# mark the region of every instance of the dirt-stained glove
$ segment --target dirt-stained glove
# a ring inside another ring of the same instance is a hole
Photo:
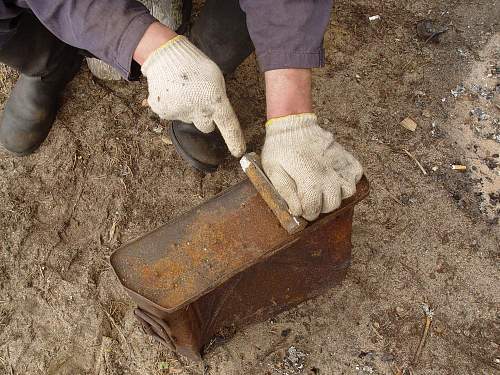
[[[142,73],[147,77],[149,93],[148,102],[152,110],[164,119],[181,121],[194,124],[201,132],[209,133],[218,127],[232,155],[236,157],[242,156],[246,147],[240,124],[228,99],[226,93],[224,78],[218,66],[183,36],[177,36],[152,53],[142,66]]]
[[[348,152],[341,145],[334,141],[333,135],[318,125],[316,115],[309,113],[293,115],[272,119],[266,123],[266,137],[261,157],[263,169],[279,193],[286,201],[292,214],[296,216],[301,216],[310,221],[316,219],[320,213],[329,213],[340,206],[342,199],[352,196],[356,190],[356,183],[361,179],[363,172],[361,164]]]

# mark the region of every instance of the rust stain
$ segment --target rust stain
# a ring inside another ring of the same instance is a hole
[[[171,307],[182,303],[186,300],[214,286],[216,282],[226,275],[231,274],[253,262],[273,249],[285,240],[288,236],[272,213],[257,194],[246,201],[238,210],[214,212],[201,212],[195,219],[186,231],[187,235],[183,240],[176,244],[172,244],[167,250],[164,257],[152,263],[147,264],[140,262],[135,264],[134,269],[139,272],[144,295],[164,307]]]

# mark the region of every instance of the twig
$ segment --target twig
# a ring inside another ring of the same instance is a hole
[[[6,354],[7,364],[9,371],[10,375],[14,375],[14,372],[11,361],[9,349],[9,347],[7,344],[6,349]]]
[[[422,165],[416,158],[416,157],[411,154],[408,150],[404,149],[403,148],[403,152],[405,152],[417,165],[420,169],[424,175],[427,175],[427,173],[423,166]]]
[[[434,313],[433,311],[426,303],[422,304],[422,308],[426,318],[423,333],[413,359],[413,365],[416,365],[419,359],[429,333],[430,328],[432,321]]]
[[[113,325],[120,335],[128,348],[129,352],[129,355],[132,357],[134,353],[133,354],[132,348],[126,337],[121,329],[115,321],[113,317],[108,313],[104,307],[104,306],[101,305],[101,307],[104,312],[112,325]]]
[[[107,359],[106,361],[106,352],[109,351],[110,346],[111,348],[112,339],[108,337],[104,336],[102,338],[101,346],[98,358],[96,364],[96,375],[106,374]]]

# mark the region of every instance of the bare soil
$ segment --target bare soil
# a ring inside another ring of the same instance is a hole
[[[344,285],[275,318],[240,331],[228,342],[209,349],[203,365],[188,363],[146,337],[132,316],[132,305],[111,271],[107,257],[120,245],[168,221],[244,178],[236,160],[228,160],[217,172],[204,176],[186,166],[171,146],[161,140],[166,125],[140,104],[147,95],[146,83],[106,82],[94,81],[86,67],[69,86],[52,133],[37,153],[20,159],[0,150],[0,374],[371,374],[500,374],[499,180],[500,176],[499,82],[500,50],[500,6],[495,0],[447,1],[395,1],[341,0],[336,3],[332,20],[325,38],[328,60],[327,68],[315,71],[314,98],[322,125],[335,133],[339,141],[359,157],[371,182],[371,195],[356,210],[353,237],[354,262]],[[228,91],[245,130],[250,149],[259,150],[263,142],[264,90],[253,56],[228,79]],[[427,17],[448,28],[437,43],[426,42],[416,37],[415,23]],[[422,334],[424,322],[423,302],[434,310],[433,322],[419,362],[411,364]],[[0,72],[1,102],[5,102],[16,75],[4,66]],[[414,133],[402,127],[399,122],[410,115],[419,125]],[[467,166],[465,173],[450,169],[453,163]],[[421,163],[426,176],[403,149]],[[376,14],[380,21],[367,20]]]

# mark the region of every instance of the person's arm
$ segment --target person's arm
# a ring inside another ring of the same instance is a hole
[[[137,46],[147,30],[156,20],[150,13],[147,8],[137,1],[132,0],[19,0],[15,2],[20,6],[30,8],[37,18],[56,36],[68,44],[86,50],[116,68],[124,78],[129,78],[132,70],[133,56]]]
[[[158,22],[140,2],[133,0],[18,0],[19,5],[28,6],[42,23],[53,33],[68,44],[88,51],[119,70],[123,77],[130,78],[134,59],[148,80],[148,102],[153,111],[163,119],[178,120],[194,124],[201,132],[212,132],[217,125],[230,151],[235,156],[240,156],[244,153],[246,145],[238,120],[226,95],[224,79],[219,67],[183,36],[179,36],[172,30]]]
[[[138,44],[133,54],[133,58],[136,62],[142,66],[147,59],[152,53],[170,40],[178,36],[174,31],[158,22],[155,22],[148,27],[145,32]]]
[[[311,69],[278,69],[265,71],[266,98],[267,118],[268,119],[294,114],[305,113],[312,112],[311,73]]]
[[[311,91],[311,69],[324,65],[323,35],[327,26],[332,4],[332,0],[276,0],[272,2],[264,0],[240,0],[243,9],[246,13],[249,32],[256,48],[256,52],[260,67],[265,73],[267,113],[266,138],[262,152],[262,162],[264,170],[277,190],[286,201],[292,214],[314,221],[320,213],[331,212],[340,206],[342,199],[353,195],[356,189],[356,184],[363,174],[361,164],[334,140],[333,135],[319,127],[317,117],[313,114]]]

